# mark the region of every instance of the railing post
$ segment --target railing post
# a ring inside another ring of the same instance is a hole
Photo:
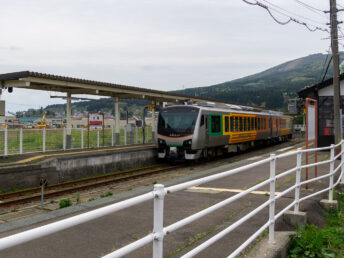
[[[100,146],[100,134],[98,129],[97,131],[97,148],[101,147]]]
[[[329,186],[330,190],[329,188],[329,201],[333,201],[333,184],[334,178],[333,179],[334,174],[333,176],[334,168],[334,161],[335,149],[334,144],[331,144],[331,148],[330,163],[330,171]]]
[[[136,125],[135,129],[136,133],[136,138],[135,143],[138,144],[138,128]]]
[[[301,148],[298,148],[297,159],[297,165],[296,176],[296,180],[295,185],[296,183],[295,194],[295,200],[294,213],[299,212],[299,205],[300,191],[301,185],[300,187],[301,179],[301,171],[302,159],[302,155]]]
[[[20,128],[20,132],[19,147],[19,153],[22,154],[23,154],[23,128]]]
[[[4,133],[4,156],[7,156],[8,154],[8,131],[6,126]]]
[[[153,245],[153,258],[162,258],[163,256],[163,240],[164,236],[163,227],[163,223],[164,201],[164,197],[166,194],[164,186],[161,184],[155,184],[154,187],[154,219],[153,224],[154,222],[153,232],[154,236]]]
[[[124,130],[124,145],[127,145],[127,131],[125,127]]]
[[[42,135],[43,133],[43,140],[42,138],[43,143],[42,146],[43,144],[42,149],[44,153],[46,150],[46,128],[43,128]]]
[[[341,162],[342,162],[344,163],[344,140],[342,140],[341,147],[341,153],[342,151],[341,158]],[[344,164],[341,166],[341,175],[342,175],[341,179],[341,183],[344,184]]]
[[[149,143],[149,128],[147,125],[146,129],[147,127],[146,134],[146,143]]]
[[[81,149],[84,149],[84,128],[81,128]]]
[[[63,149],[65,152],[66,148],[66,127],[63,127]]]
[[[276,180],[275,176],[276,170],[276,156],[275,154],[271,154],[270,157],[271,158],[270,165],[270,200],[271,202],[269,206],[269,219],[270,223],[269,228],[269,243],[272,244],[275,242],[274,236],[275,216],[275,186]]]
[[[111,137],[112,135],[111,140],[111,146],[114,146],[114,129],[112,125],[112,128]]]

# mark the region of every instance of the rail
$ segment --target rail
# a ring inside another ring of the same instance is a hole
[[[327,191],[329,192],[329,201],[333,201],[333,191],[335,186],[340,183],[344,183],[344,140],[339,143],[323,149],[329,149],[331,154],[328,160],[310,164],[313,166],[318,166],[322,164],[330,163],[330,170],[327,174],[308,180],[301,181],[301,171],[311,165],[302,165],[302,154],[306,152],[316,151],[317,149],[302,150],[300,147],[297,151],[279,155],[271,154],[269,158],[227,171],[213,175],[168,187],[158,184],[154,185],[154,190],[145,194],[135,197],[92,211],[56,222],[49,224],[0,239],[0,250],[15,246],[62,230],[109,214],[153,199],[154,201],[154,221],[153,232],[140,239],[105,256],[105,258],[118,257],[128,254],[141,247],[153,242],[153,258],[159,258],[163,257],[163,244],[164,236],[197,220],[247,195],[253,191],[268,185],[270,190],[269,199],[252,211],[222,231],[187,253],[183,257],[192,257],[211,245],[247,221],[265,208],[269,207],[269,217],[264,225],[263,225],[233,252],[227,257],[235,257],[241,252],[258,236],[268,228],[269,230],[269,244],[274,243],[275,229],[275,221],[285,213],[289,209],[293,208],[295,213],[299,211],[299,204],[303,201]],[[166,195],[195,186],[213,181],[251,169],[264,164],[270,164],[270,177],[264,181],[201,211],[180,220],[166,227],[163,226],[164,212],[164,199]],[[301,198],[300,195],[302,185],[328,177],[330,185],[326,188]],[[276,175],[276,160],[287,157],[296,155],[296,166],[293,168]],[[295,184],[282,192],[275,195],[277,179],[293,173],[296,174]],[[294,191],[294,200],[279,212],[275,212],[275,202],[283,196]],[[341,146],[341,152],[335,157],[335,149]],[[341,157],[341,162],[335,169],[335,160]],[[334,183],[335,175],[340,172],[338,179]]]

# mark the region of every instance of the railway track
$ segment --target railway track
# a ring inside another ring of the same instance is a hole
[[[132,180],[157,174],[181,168],[188,166],[184,164],[183,165],[173,166],[165,166],[157,165],[144,168],[136,169],[93,177],[81,179],[63,183],[45,186],[44,198],[50,198],[85,190],[86,190],[103,186]],[[0,208],[6,208],[17,205],[37,201],[41,199],[41,187],[29,189],[10,193],[0,194]]]

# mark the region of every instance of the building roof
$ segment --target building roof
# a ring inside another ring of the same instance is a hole
[[[333,78],[331,78],[319,83],[314,85],[310,87],[307,87],[303,89],[298,92],[299,97],[304,98],[306,98],[309,94],[319,90],[323,88],[327,87],[333,84]],[[344,73],[341,73],[339,79],[340,81],[344,79]]]

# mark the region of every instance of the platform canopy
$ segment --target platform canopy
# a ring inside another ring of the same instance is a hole
[[[8,88],[8,87],[47,91],[53,91],[74,94],[83,94],[116,97],[123,99],[142,99],[160,102],[171,102],[192,100],[193,101],[216,101],[210,99],[204,98],[170,93],[162,91],[148,89],[117,84],[81,79],[34,72],[28,71],[24,71],[20,72],[16,72],[12,73],[0,74],[1,88]]]

